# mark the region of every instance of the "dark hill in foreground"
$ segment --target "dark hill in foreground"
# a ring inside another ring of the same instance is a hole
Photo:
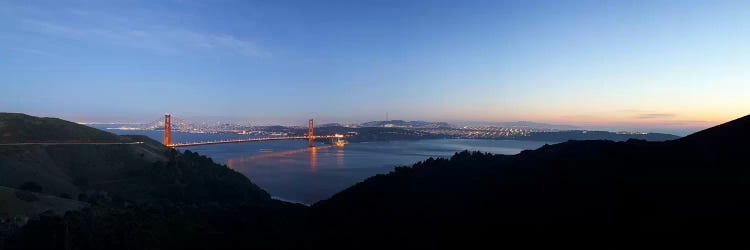
[[[181,153],[165,146],[144,136],[120,136],[117,140],[145,142],[141,144],[103,145],[0,145],[0,186],[17,187],[26,182],[33,182],[42,186],[45,193],[76,198],[106,192],[107,199],[116,198],[138,203],[159,201],[170,202],[242,202],[252,200],[269,200],[270,196],[241,174],[215,163],[211,159],[188,151]]]
[[[135,182],[149,190],[169,190],[161,198],[172,203],[148,202],[142,205],[121,206],[92,201],[89,208],[63,215],[45,215],[30,222],[6,241],[9,248],[26,249],[36,247],[67,249],[182,249],[189,248],[218,249],[259,248],[358,249],[367,248],[398,249],[471,248],[476,245],[490,248],[528,248],[542,245],[558,247],[586,245],[606,240],[606,244],[594,246],[599,249],[620,248],[655,237],[677,234],[684,240],[701,238],[714,234],[745,236],[750,218],[750,168],[750,148],[747,143],[750,135],[750,117],[743,118],[676,140],[661,142],[630,140],[624,142],[602,141],[570,141],[523,152],[514,156],[461,152],[448,159],[429,159],[409,167],[399,167],[389,174],[374,176],[311,207],[301,207],[270,200],[239,203],[231,201],[245,197],[241,190],[238,196],[234,189],[250,188],[249,180],[235,177],[206,158],[193,153],[166,155],[167,163],[136,169],[156,171],[144,182]],[[159,152],[160,144],[151,142],[141,146],[143,150]],[[245,184],[227,185],[219,183],[226,180]],[[687,242],[670,242],[672,249]],[[75,157],[79,163],[94,156]],[[268,197],[258,192],[246,192],[261,197]]]
[[[171,248],[182,249],[200,246],[208,247],[213,238],[228,238],[225,234],[233,230],[244,233],[243,237],[251,241],[253,246],[293,244],[273,238],[277,236],[277,228],[294,228],[305,220],[292,220],[296,224],[287,226],[289,218],[302,214],[303,206],[272,200],[269,194],[254,184],[245,176],[213,161],[209,158],[189,151],[180,152],[144,136],[119,136],[82,125],[52,118],[41,118],[20,114],[2,113],[0,117],[0,133],[6,142],[144,142],[140,144],[92,144],[60,145],[40,144],[18,145],[0,145],[0,186],[22,189],[32,182],[35,190],[25,191],[5,188],[0,201],[0,249],[156,249]],[[65,211],[82,206],[86,208],[61,214],[54,212]]]
[[[18,113],[6,113],[0,112],[0,143],[35,142],[119,142],[123,139],[113,134],[86,126],[56,118],[40,118]]]
[[[410,167],[402,167],[389,174],[372,177],[313,206],[324,232],[339,234],[342,241],[353,247],[369,241],[374,241],[436,247],[448,242],[507,242],[534,236],[527,244],[545,244],[536,237],[569,236],[568,240],[585,241],[599,237],[626,239],[633,235],[659,235],[665,233],[701,234],[747,232],[746,226],[750,221],[750,157],[750,115],[675,141],[651,142],[632,140],[625,142],[599,141],[573,141],[552,145],[510,156],[463,152],[448,159],[430,159]]]

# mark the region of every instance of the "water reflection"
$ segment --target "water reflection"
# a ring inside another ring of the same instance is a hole
[[[521,150],[539,148],[548,142],[462,139],[438,139],[432,140],[355,143],[346,144],[345,148],[323,145],[313,149],[308,148],[301,141],[274,141],[237,144],[226,144],[194,147],[188,149],[208,156],[249,177],[252,181],[275,197],[311,204],[326,198],[372,176],[391,172],[394,166],[409,165],[430,157],[448,157],[461,150],[479,151],[503,154],[518,154]],[[196,134],[173,132],[173,139],[180,141],[192,141],[234,139],[242,138],[242,135],[212,134]],[[142,134],[157,140],[162,140],[162,131],[129,131],[111,130],[121,134]]]
[[[318,163],[318,150],[327,150],[336,146],[331,145],[324,146],[319,146],[278,152],[264,153],[263,154],[247,156],[231,158],[227,160],[227,166],[232,169],[239,167],[252,162],[265,159],[284,158],[307,152],[309,156],[307,160],[309,164],[309,169],[313,172],[317,171]],[[344,159],[343,161],[344,153],[343,148],[337,146],[338,149],[336,153],[338,167],[344,167]]]
[[[317,169],[317,147],[310,147],[309,150],[310,154],[309,161],[310,170],[314,173]]]
[[[337,150],[335,155],[336,157],[336,164],[338,168],[344,168],[344,148],[342,147],[337,147]]]

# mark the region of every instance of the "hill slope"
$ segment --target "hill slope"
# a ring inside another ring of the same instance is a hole
[[[372,177],[313,206],[327,233],[335,232],[351,246],[377,239],[385,239],[385,245],[392,243],[439,246],[447,241],[477,240],[486,242],[495,239],[512,240],[516,236],[546,236],[597,237],[624,237],[633,233],[658,235],[663,232],[702,233],[730,232],[750,222],[750,198],[747,194],[750,189],[750,152],[748,137],[750,130],[750,115],[682,139],[664,142],[649,142],[634,140],[623,142],[599,141],[570,141],[510,156],[463,152],[448,159],[429,159],[410,168],[402,167],[391,173]]]
[[[524,249],[539,245],[561,246],[572,241],[578,245],[604,239],[610,242],[597,248],[618,248],[645,235],[661,237],[668,233],[705,235],[719,233],[746,234],[750,216],[750,167],[750,147],[746,146],[750,127],[750,116],[681,139],[664,142],[628,141],[571,141],[526,151],[514,156],[461,152],[448,159],[429,159],[409,167],[399,167],[389,174],[374,176],[309,208],[273,201],[244,177],[192,152],[179,153],[144,138],[131,137],[123,139],[147,141],[140,145],[119,145],[113,149],[100,146],[80,150],[54,146],[16,146],[4,158],[32,163],[36,159],[65,176],[96,176],[85,185],[73,184],[76,188],[122,192],[130,199],[147,202],[145,206],[112,207],[94,206],[59,217],[44,216],[31,222],[7,242],[10,249],[49,248],[74,249],[295,248],[420,248],[444,248],[449,244],[492,246],[504,246],[521,243]],[[567,242],[557,241],[564,236]]]
[[[83,208],[86,204],[84,202],[35,193],[20,191],[21,190],[5,187],[0,187],[0,219],[9,219],[4,217],[12,215],[22,218],[32,218],[36,215],[47,211],[51,211],[58,214],[62,214],[68,211]]]
[[[18,113],[4,113],[0,112],[0,143],[35,142],[119,142],[123,139],[110,133],[86,126],[56,118],[40,118]]]
[[[144,136],[117,136],[80,125],[55,119],[39,118],[23,115],[11,114],[0,116],[0,123],[4,124],[0,134],[13,135],[13,142],[30,140],[34,138],[45,141],[69,140],[78,141],[93,141],[113,137],[112,141],[132,142],[137,141],[143,144],[50,145],[46,144],[20,145],[0,145],[0,249],[159,249],[216,248],[241,246],[266,248],[293,247],[304,237],[287,238],[281,236],[304,235],[298,230],[306,225],[305,211],[306,207],[274,200],[245,176],[213,161],[209,158],[189,151],[178,152]],[[40,200],[30,201],[22,200],[3,190],[31,181],[41,185],[43,193],[36,195]],[[43,137],[22,136],[33,130],[45,130],[55,140],[47,140]],[[4,218],[31,218],[21,229],[13,226],[15,222]],[[76,197],[80,201],[56,198],[45,194]],[[85,207],[79,210],[67,211],[77,207]],[[53,213],[39,213],[49,210]]]
[[[169,202],[244,202],[269,200],[270,196],[242,175],[222,165],[215,164],[208,158],[188,151],[181,153],[144,136],[119,136],[85,126],[53,118],[40,118],[19,114],[2,113],[0,117],[0,133],[6,142],[51,141],[99,141],[121,142],[140,141],[144,144],[98,145],[0,145],[0,186],[17,187],[25,182],[31,181],[42,185],[44,193],[55,195],[66,194],[76,198],[83,193],[87,195],[94,193],[106,192],[108,196],[114,196],[135,202],[150,202],[158,200]]]

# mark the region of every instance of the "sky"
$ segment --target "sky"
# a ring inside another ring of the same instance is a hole
[[[533,121],[612,129],[697,130],[750,114],[750,14],[750,1],[426,1],[190,1],[0,1],[0,111],[59,117],[77,121],[152,121],[167,113],[186,119],[242,120],[260,124],[304,124],[310,116],[321,122],[357,122],[391,119],[457,122],[466,121]]]

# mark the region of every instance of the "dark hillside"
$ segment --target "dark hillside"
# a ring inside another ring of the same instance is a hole
[[[750,221],[750,163],[748,142],[749,118],[745,117],[681,139],[663,142],[629,141],[570,141],[526,151],[514,156],[461,152],[448,159],[429,159],[409,167],[398,167],[391,173],[372,177],[316,204],[312,208],[275,201],[242,175],[215,163],[209,158],[188,151],[180,153],[145,138],[129,137],[145,144],[87,148],[60,146],[15,146],[0,152],[0,170],[9,172],[7,163],[16,161],[14,169],[40,168],[73,180],[81,176],[96,177],[71,184],[89,196],[85,200],[95,206],[63,215],[45,215],[33,220],[6,241],[9,248],[109,249],[260,248],[360,249],[364,248],[397,249],[473,248],[481,246],[495,248],[533,248],[539,246],[588,245],[606,241],[596,249],[621,248],[651,238],[679,235],[684,239],[696,239],[719,234],[723,236],[746,235]],[[671,249],[686,242],[670,242]],[[39,182],[46,192],[48,183]]]
[[[28,213],[0,213],[0,229],[9,228],[0,232],[0,249],[58,248],[63,249],[98,249],[187,248],[199,246],[230,247],[234,242],[215,243],[214,239],[249,239],[248,246],[293,245],[298,241],[281,240],[277,232],[281,230],[293,230],[305,224],[303,206],[272,200],[270,195],[241,174],[214,162],[210,158],[188,151],[181,153],[144,136],[115,136],[115,141],[139,141],[143,144],[89,145],[0,145],[0,186],[22,187],[26,182],[43,193],[80,200],[88,207],[79,211],[70,211],[65,214],[43,213],[35,216]],[[106,132],[91,132],[92,128],[63,121],[64,126],[51,126],[59,121],[22,115],[23,123],[0,121],[4,124],[18,124],[4,127],[7,134],[20,135],[29,129],[22,124],[43,124],[49,134],[61,135],[76,141],[97,134],[109,136]],[[18,211],[4,208],[55,206],[44,199],[38,200],[28,193],[19,193],[26,199],[0,199],[0,211]],[[23,225],[27,219],[29,224],[17,230],[7,224]],[[69,209],[52,207],[51,211],[65,211]],[[6,115],[9,119],[16,120],[17,115]]]
[[[18,113],[0,113],[0,143],[35,142],[121,142],[122,138],[110,133],[57,118],[40,118]]]
[[[679,140],[664,142],[650,142],[635,140],[624,142],[598,141],[571,141],[509,156],[462,152],[449,159],[429,159],[410,168],[402,167],[391,173],[373,177],[313,206],[326,232],[341,233],[342,244],[352,247],[378,239],[385,245],[397,243],[418,246],[437,246],[451,242],[487,242],[497,240],[513,241],[525,237],[569,236],[571,240],[577,237],[625,237],[630,234],[657,235],[666,233],[712,234],[722,232],[736,233],[750,221],[750,195],[750,157],[747,136],[750,129],[749,117],[745,117]]]
[[[700,131],[680,139],[678,141],[684,144],[700,144],[708,146],[716,146],[724,148],[737,147],[743,147],[747,148],[747,142],[750,141],[750,115],[748,115],[720,125]]]
[[[64,140],[77,141],[140,141],[144,144],[102,145],[0,145],[0,186],[16,187],[26,182],[34,182],[43,186],[43,192],[55,195],[66,194],[75,198],[82,194],[87,195],[105,191],[108,195],[136,202],[151,202],[157,200],[172,202],[225,202],[238,203],[268,200],[270,196],[242,175],[222,165],[216,164],[208,158],[188,151],[180,153],[144,136],[118,136],[89,127],[53,118],[40,118],[19,114],[2,113],[0,117],[3,133],[14,140],[28,141],[32,139],[38,141]],[[44,133],[31,133],[42,129]]]

